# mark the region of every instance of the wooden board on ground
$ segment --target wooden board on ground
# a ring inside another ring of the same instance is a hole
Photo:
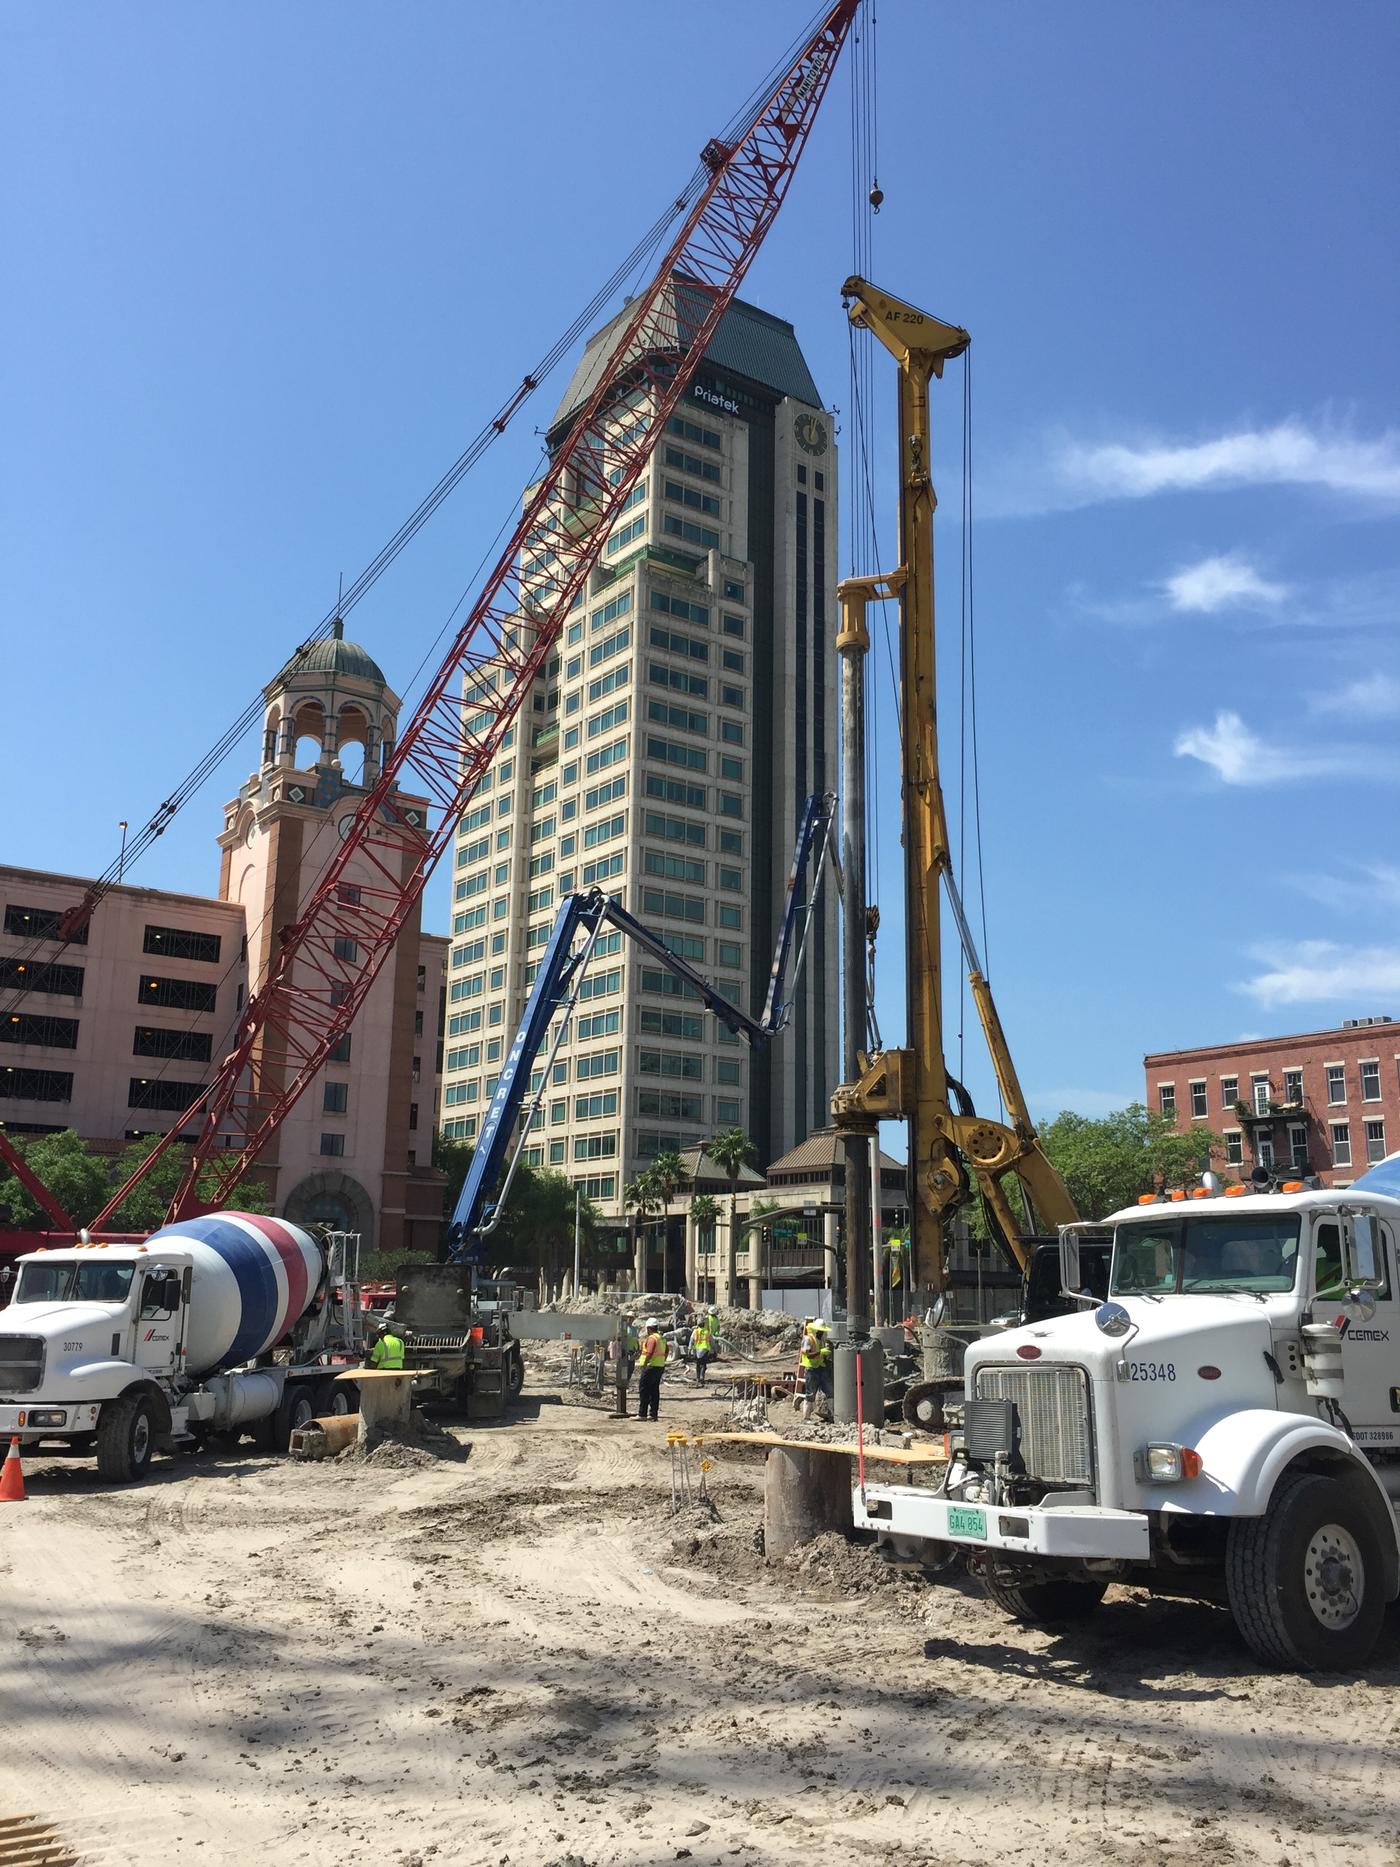
[[[853,1444],[787,1438],[777,1433],[758,1431],[720,1431],[688,1436],[691,1444],[738,1443],[857,1457],[859,1448]],[[932,1443],[927,1447],[897,1448],[867,1444],[864,1449],[865,1460],[903,1465],[946,1463],[947,1455],[941,1443]]]

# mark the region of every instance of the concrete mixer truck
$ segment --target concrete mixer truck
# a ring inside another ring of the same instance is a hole
[[[333,1280],[326,1252],[311,1235],[279,1218],[224,1211],[165,1226],[139,1244],[85,1243],[22,1255],[10,1305],[0,1315],[0,1439],[18,1435],[22,1446],[57,1440],[95,1453],[100,1476],[124,1483],[144,1474],[156,1449],[197,1443],[212,1433],[254,1431],[285,1451],[292,1432],[315,1416],[349,1409],[353,1395],[334,1375],[357,1362],[364,1337],[356,1292]]]

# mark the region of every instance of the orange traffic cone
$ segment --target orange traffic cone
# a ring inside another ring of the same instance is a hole
[[[0,1467],[0,1502],[10,1502],[25,1501],[26,1497],[20,1454],[20,1443],[17,1435],[11,1437],[8,1453]]]

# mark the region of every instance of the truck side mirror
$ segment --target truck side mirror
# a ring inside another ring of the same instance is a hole
[[[1355,1213],[1343,1229],[1344,1281],[1350,1287],[1377,1287],[1381,1281],[1377,1270],[1377,1253],[1374,1222],[1369,1213]]]
[[[1073,1227],[1065,1227],[1060,1231],[1059,1246],[1061,1294],[1072,1298],[1078,1296],[1082,1290],[1080,1267],[1079,1235]]]

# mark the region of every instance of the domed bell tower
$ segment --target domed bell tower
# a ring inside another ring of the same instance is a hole
[[[261,764],[225,809],[220,896],[243,907],[250,992],[259,990],[286,928],[299,919],[360,804],[394,750],[400,700],[367,650],[347,640],[339,617],[330,636],[299,650],[266,687]],[[301,1223],[318,1221],[361,1233],[363,1249],[395,1249],[404,1243],[409,1179],[422,1177],[409,1155],[419,1152],[428,1169],[433,1123],[431,1064],[428,1072],[421,1137],[410,1126],[418,1101],[416,1060],[427,1050],[428,1035],[415,1032],[423,1012],[419,909],[415,904],[392,955],[378,974],[350,1030],[288,1115],[259,1163],[270,1178],[275,1212]],[[288,1074],[285,1036],[268,1026],[255,1056],[254,1073],[261,1092],[278,1094]],[[383,875],[353,859],[341,885],[350,904],[361,886],[383,888]],[[427,800],[396,795],[397,808],[410,821],[426,822]],[[435,1047],[437,977],[432,978],[432,1022]],[[307,988],[324,990],[324,984],[308,971]]]

